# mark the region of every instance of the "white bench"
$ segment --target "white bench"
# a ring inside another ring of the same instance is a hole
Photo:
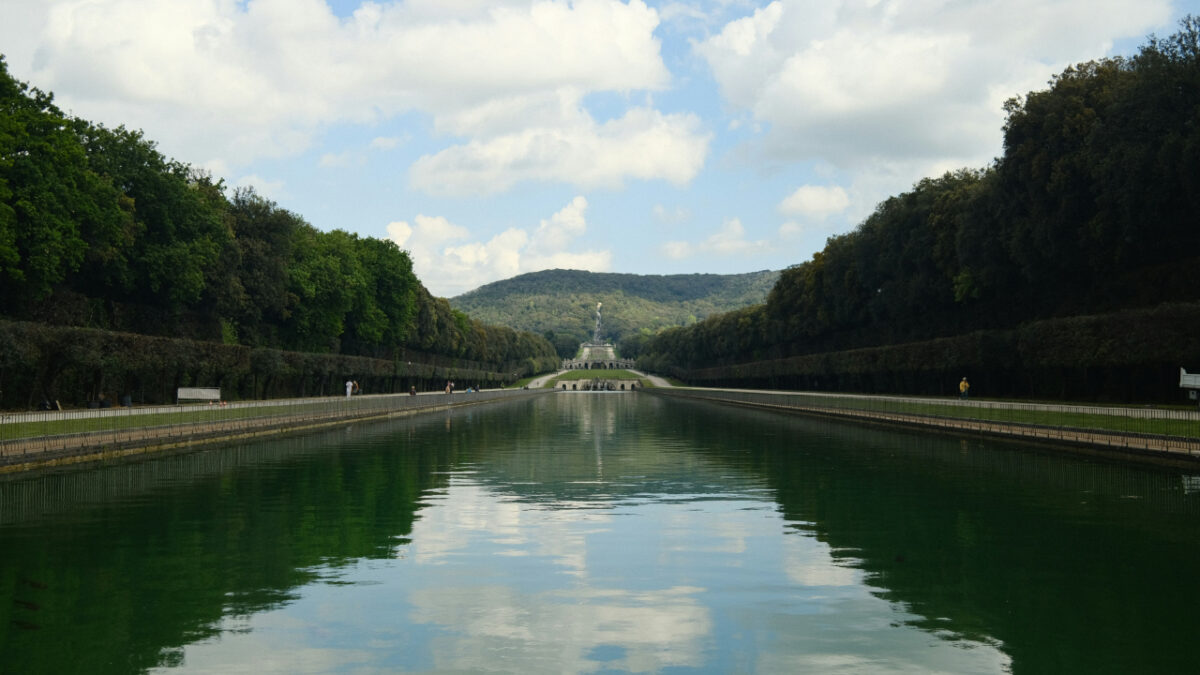
[[[1200,374],[1189,374],[1182,366],[1180,369],[1180,381],[1179,386],[1184,389],[1188,389],[1189,398],[1193,400],[1199,400],[1198,392],[1200,392]]]
[[[192,401],[221,401],[220,388],[182,387],[177,389],[177,402]]]

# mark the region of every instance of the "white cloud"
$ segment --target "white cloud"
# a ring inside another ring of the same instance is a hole
[[[681,586],[635,591],[575,585],[549,592],[533,593],[507,585],[478,583],[468,586],[414,590],[409,597],[412,621],[446,628],[445,646],[438,655],[437,670],[449,672],[484,672],[496,669],[496,653],[506,653],[505,670],[512,672],[537,672],[550,666],[562,672],[595,672],[599,666],[588,654],[600,646],[621,645],[620,656],[601,665],[625,672],[657,672],[673,668],[697,670],[705,666],[705,647],[711,640],[715,622],[702,600],[707,588]],[[562,530],[549,523],[551,533]]]
[[[654,218],[660,222],[668,224],[676,224],[688,221],[691,217],[691,211],[685,207],[681,206],[677,206],[669,208],[661,204],[656,204],[652,210]]]
[[[710,136],[700,130],[699,118],[689,114],[664,114],[644,108],[629,110],[623,117],[599,124],[581,112],[573,122],[560,126],[535,127],[452,147],[435,154],[422,157],[412,166],[411,183],[419,189],[432,194],[486,194],[504,191],[523,181],[564,181],[583,188],[618,187],[627,179],[664,179],[678,186],[688,183],[701,169],[707,153]]]
[[[406,222],[393,222],[386,227],[391,239],[395,241],[401,247],[412,249],[422,249],[436,246],[449,241],[464,238],[470,235],[466,228],[452,224],[443,217],[431,217],[419,215],[415,219],[416,227],[409,226]]]
[[[418,242],[419,214],[448,214],[439,198],[496,194],[519,186],[528,213],[515,222],[466,222],[471,231],[429,249],[428,263],[475,279],[473,270],[527,270],[534,264],[607,270],[617,251],[591,250],[583,244],[539,252],[538,222],[564,204],[541,201],[562,189],[624,201],[621,222],[609,222],[615,239],[662,234],[681,240],[620,249],[622,270],[646,270],[658,253],[708,263],[719,255],[773,265],[806,258],[831,234],[850,228],[884,199],[946,169],[983,166],[1000,151],[1003,100],[1039,88],[1067,64],[1103,56],[1113,40],[1126,49],[1152,31],[1171,30],[1169,0],[661,0],[533,0],[1,0],[0,41],[13,76],[54,93],[61,108],[86,119],[141,129],[166,153],[283,202],[318,219],[354,212],[341,222],[385,223],[403,213]],[[695,218],[702,211],[715,229],[721,214],[739,214],[756,228],[696,231]],[[372,172],[317,171],[370,161]],[[823,193],[790,192],[800,187],[836,186]],[[354,9],[351,16],[336,17],[329,5]],[[488,213],[482,200],[462,212]]]
[[[563,672],[587,672],[597,665],[588,655],[599,645],[622,645],[622,657],[606,664],[611,668],[639,672],[658,671],[672,666],[697,668],[702,665],[703,643],[711,638],[714,622],[700,599],[706,589],[684,585],[635,590],[600,585],[589,576],[589,535],[608,529],[612,517],[602,502],[572,502],[554,513],[527,508],[470,482],[452,480],[445,499],[425,511],[413,528],[414,574],[420,575],[443,564],[457,553],[486,545],[497,548],[498,554],[528,556],[540,575],[568,575],[573,581],[565,587],[536,592],[507,585],[502,580],[477,579],[441,585],[436,591],[418,584],[406,597],[411,622],[454,628],[437,650],[437,671],[482,672],[494,666],[498,648],[511,651],[505,670],[534,673],[550,663]]]
[[[725,221],[719,229],[702,241],[694,244],[686,241],[670,241],[660,245],[660,250],[664,256],[673,259],[682,259],[702,255],[739,256],[751,256],[770,251],[773,244],[766,240],[746,240],[745,229],[739,218],[732,218]]]
[[[782,541],[784,558],[783,562],[787,576],[795,583],[804,586],[848,587],[860,584],[863,576],[862,572],[850,565],[836,561],[829,545],[811,537],[787,537]]]
[[[455,225],[443,217],[416,216],[413,226],[402,220],[387,225],[388,237],[410,253],[416,274],[435,296],[452,297],[490,282],[528,272],[555,268],[609,271],[613,256],[609,250],[570,251],[570,246],[586,232],[586,199],[580,196],[548,219],[542,220],[532,235],[526,229],[510,228],[484,241],[470,241],[471,233],[466,227]]]
[[[565,249],[573,240],[586,232],[587,227],[585,213],[588,205],[586,198],[577,195],[566,207],[553,215],[550,219],[541,221],[529,247],[531,252],[543,255],[551,255]]]
[[[1124,0],[979,0],[972,2],[879,2],[875,0],[778,0],[734,22],[696,47],[707,61],[727,101],[770,127],[763,152],[786,161],[820,157],[842,168],[860,168],[893,161],[979,166],[999,152],[1003,103],[1006,98],[1045,86],[1046,80],[1069,64],[1103,55],[1115,36],[1140,37],[1167,19],[1171,5],[1165,0],[1131,3]]]
[[[374,150],[393,150],[408,140],[404,137],[376,137],[370,142],[369,147]]]
[[[677,32],[706,36],[719,28],[721,23],[726,21],[732,16],[739,16],[752,9],[759,0],[673,0],[659,4],[657,10],[664,27]]]
[[[321,156],[318,162],[318,166],[322,168],[343,168],[353,166],[361,165],[365,163],[365,157],[355,152],[348,151],[340,153],[327,153]]]
[[[234,168],[260,158],[294,156],[310,147],[316,136],[333,125],[377,122],[406,111],[427,112],[437,128],[467,136],[467,143],[439,156],[433,167],[455,175],[455,187],[476,192],[469,179],[490,180],[495,170],[516,169],[520,180],[559,179],[583,185],[619,183],[623,178],[660,178],[684,183],[696,172],[696,146],[705,144],[692,118],[635,109],[620,121],[600,126],[575,112],[542,119],[533,131],[521,122],[521,113],[560,97],[573,104],[588,92],[664,89],[670,81],[655,33],[659,15],[640,0],[604,0],[496,2],[365,2],[350,18],[338,19],[323,0],[50,0],[20,3],[17,26],[34,34],[14,37],[0,27],[0,41],[17,40],[37,56],[22,64],[36,85],[56,92],[62,105],[87,119],[141,128],[170,155],[199,165],[217,159]],[[641,142],[661,151],[686,155],[679,161],[651,161],[627,149]],[[605,163],[591,172],[577,157],[597,151]],[[572,150],[566,161],[546,151],[562,145]],[[463,163],[482,160],[484,169],[470,172]]]
[[[664,23],[698,24],[703,25],[710,21],[710,16],[700,8],[683,2],[667,2],[660,7],[659,13]]]
[[[725,255],[744,255],[763,251],[768,249],[769,243],[763,240],[751,241],[745,239],[745,229],[738,218],[726,220],[720,230],[709,237],[702,245],[703,250]]]
[[[690,243],[683,241],[669,241],[664,243],[659,247],[662,254],[669,259],[678,260],[690,257],[694,254],[694,248]]]
[[[845,211],[850,203],[849,198],[845,190],[837,186],[824,186],[806,185],[799,188],[781,202],[778,210],[785,215],[799,215],[817,218],[822,218]]]
[[[781,241],[795,240],[807,233],[809,229],[802,224],[792,221],[788,221],[779,226],[777,233]]]
[[[288,193],[284,182],[279,180],[268,180],[256,174],[249,174],[240,177],[232,183],[236,187],[250,187],[261,196],[276,202],[280,201],[287,197]]]

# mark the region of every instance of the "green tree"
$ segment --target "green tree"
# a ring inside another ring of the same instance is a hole
[[[240,341],[251,346],[281,345],[279,330],[289,318],[300,298],[291,290],[289,271],[297,238],[307,225],[299,216],[280,208],[274,203],[260,196],[251,189],[242,188],[234,191],[229,208],[238,251],[238,282],[244,293],[244,299],[235,315]]]
[[[328,233],[322,233],[309,226],[298,231],[294,248],[294,256],[289,266],[289,292],[298,299],[286,323],[285,333],[292,348],[318,352],[336,352],[340,350],[340,340],[345,330],[347,316],[366,283],[361,266],[356,256],[352,235],[338,230]]]
[[[126,241],[131,227],[126,204],[110,182],[95,172],[69,121],[53,104],[53,96],[15,80],[9,75],[5,61],[0,56],[0,277],[4,278],[3,304],[11,313],[17,304],[43,299],[89,260],[98,264],[112,261]]]
[[[416,314],[416,289],[419,283],[413,273],[411,259],[391,241],[372,238],[353,238],[356,253],[362,268],[364,283],[360,286],[348,319],[348,333],[363,346],[391,348],[404,344],[412,330]]]
[[[223,214],[224,203],[185,165],[165,158],[158,152],[154,143],[145,139],[141,131],[131,131],[122,126],[113,130],[77,120],[76,129],[88,153],[90,165],[132,200],[137,227],[128,260],[136,260],[136,265],[127,264],[112,267],[112,286],[123,288],[137,302],[179,312],[199,302],[206,288],[207,271],[215,267],[227,247],[234,246],[232,229]]]

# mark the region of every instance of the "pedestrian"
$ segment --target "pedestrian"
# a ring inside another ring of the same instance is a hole
[[[410,393],[409,391],[410,396],[414,396],[417,395],[416,389],[415,388],[415,384],[414,386],[410,386]]]
[[[964,376],[959,384],[960,399],[967,399],[970,386],[967,378]]]
[[[355,384],[355,383],[352,379],[348,379],[345,383],[345,392],[346,398],[351,398]]]

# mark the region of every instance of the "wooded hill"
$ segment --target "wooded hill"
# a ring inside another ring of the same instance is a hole
[[[76,404],[143,391],[157,402],[181,385],[223,386],[230,397],[332,393],[330,384],[348,376],[372,376],[375,391],[429,382],[453,373],[460,361],[479,384],[511,379],[514,372],[542,371],[558,363],[552,346],[539,335],[483,324],[452,309],[446,300],[432,297],[413,273],[409,256],[390,241],[361,237],[338,228],[326,233],[250,190],[227,192],[221,180],[164,156],[139,131],[109,128],[63,114],[54,104],[53,96],[12,78],[0,56],[0,319],[15,323],[0,327],[0,407],[23,407],[43,397]],[[114,342],[106,331],[124,335]]]
[[[763,302],[779,275],[775,270],[729,275],[707,274],[643,275],[556,269],[525,274],[489,284],[449,300],[453,307],[479,320],[544,335],[563,358],[572,358],[581,343],[592,338],[597,303],[602,303],[603,338],[614,343],[622,357],[636,358],[644,341],[662,329],[693,324],[706,317]]]
[[[1178,368],[1200,368],[1200,20],[1188,16],[1178,33],[1166,39],[1151,38],[1134,57],[1099,60],[1068,68],[1041,91],[1007,101],[1003,156],[984,169],[967,169],[920,181],[912,190],[886,200],[854,231],[833,238],[810,260],[785,270],[766,303],[662,333],[647,344],[640,365],[697,383],[944,394],[963,376],[971,377],[976,392],[986,395],[1181,401]]]

